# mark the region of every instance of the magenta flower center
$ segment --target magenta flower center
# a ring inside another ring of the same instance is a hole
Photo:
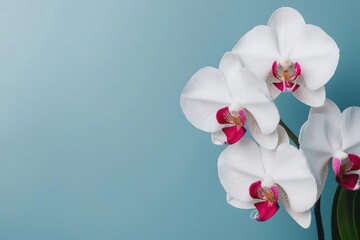
[[[341,175],[350,171],[351,170],[353,165],[349,159],[350,158],[347,158],[341,161],[340,171],[340,175]]]
[[[272,185],[268,187],[262,185],[262,181],[259,180],[251,184],[249,188],[249,192],[250,196],[254,199],[258,199],[261,201],[254,203],[254,204],[259,214],[257,220],[260,221],[265,221],[272,217],[277,211],[279,209],[278,200],[278,186],[276,185]]]
[[[276,199],[274,194],[272,190],[268,188],[260,188],[262,187],[258,188],[258,196],[262,199],[266,201],[268,201],[272,203],[278,200]]]
[[[296,83],[298,79],[301,74],[301,68],[299,63],[297,62],[293,63],[289,61],[285,61],[285,63],[281,64],[276,61],[275,60],[272,66],[272,74],[276,80],[273,83],[280,91],[285,92],[293,92],[297,90],[300,85]]]
[[[340,151],[337,151],[343,154],[335,154],[338,156],[333,157],[332,160],[332,167],[336,176],[336,180],[339,184],[340,185],[346,189],[351,190],[356,190],[360,187],[358,182],[359,180],[359,176],[358,174],[354,172],[360,169],[360,157],[354,154],[347,154]]]
[[[246,120],[241,118],[239,113],[235,112],[225,112],[224,115],[224,117],[228,123],[235,125],[238,127],[240,127],[244,126],[245,122],[245,121]]]
[[[240,140],[244,135],[246,133],[246,129],[244,127],[246,120],[246,111],[243,109],[236,110],[230,111],[229,107],[225,107],[220,109],[219,109],[216,114],[216,118],[218,123],[223,126],[222,127],[222,132],[225,134],[226,138],[225,144],[233,144]]]

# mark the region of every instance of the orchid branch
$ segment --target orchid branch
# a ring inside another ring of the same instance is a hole
[[[322,221],[321,214],[321,208],[320,204],[321,200],[321,195],[315,204],[314,207],[314,212],[316,221],[318,236],[318,240],[324,240],[324,233]]]
[[[300,146],[298,139],[298,138],[285,123],[280,119],[280,123],[279,124],[284,128],[288,135],[295,145],[299,148]]]
[[[321,197],[319,197],[319,198],[315,204],[314,207],[314,212],[316,221],[318,236],[318,240],[324,240],[324,233],[322,221],[321,212],[321,207],[320,203],[321,201]],[[295,145],[299,148],[300,146],[298,139],[298,138],[284,122],[280,119],[280,120],[279,124],[284,128],[288,135]]]

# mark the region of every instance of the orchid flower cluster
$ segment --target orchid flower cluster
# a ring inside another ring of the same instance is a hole
[[[298,224],[304,228],[308,228],[311,221],[310,210],[322,193],[328,172],[330,162],[339,185],[349,190],[359,190],[360,158],[360,107],[350,107],[341,113],[338,107],[325,96],[325,85],[335,73],[339,58],[339,49],[335,41],[319,27],[306,23],[300,13],[294,9],[286,7],[276,10],[270,18],[267,25],[257,26],[245,34],[231,51],[224,54],[218,68],[204,67],[194,74],[184,88],[180,98],[181,107],[188,121],[198,129],[210,133],[212,142],[218,145],[228,145],[218,158],[218,173],[220,181],[227,194],[227,202],[236,208],[247,209],[255,209],[256,221],[267,221],[278,211],[280,204]],[[302,127],[299,136],[300,149],[290,145],[287,131],[279,124],[280,118],[274,99],[282,93],[290,93],[303,103],[311,107],[308,119]],[[244,137],[247,129],[254,140]]]

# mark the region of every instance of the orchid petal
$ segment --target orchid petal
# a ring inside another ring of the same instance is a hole
[[[289,138],[285,130],[282,126],[279,125],[277,128],[278,136],[278,142],[276,146],[278,146],[284,143],[290,144],[289,143]],[[271,158],[275,159],[275,151],[270,151],[272,150],[262,147],[260,148],[262,155],[262,159],[267,159]],[[263,160],[266,161],[268,160]]]
[[[270,73],[266,79],[266,83],[269,90],[270,95],[272,99],[276,99],[281,93],[282,91],[277,88],[274,84],[274,82],[275,82],[279,81],[271,74]]]
[[[256,77],[253,72],[243,66],[241,62],[237,56],[231,52],[227,52],[223,57],[220,63],[219,69],[224,75],[227,80],[229,85],[230,91],[234,98],[238,97],[240,101],[242,99],[237,96],[244,96],[248,91],[252,92],[258,92],[260,91],[268,95],[267,87],[263,80]]]
[[[305,104],[310,106],[313,107],[319,107],[323,105],[325,101],[326,95],[325,91],[325,87],[320,87],[319,89],[315,90],[311,90],[306,87],[303,83],[304,81],[302,76],[300,76],[297,81],[300,86],[297,90],[293,92],[293,95],[299,100]]]
[[[226,53],[222,59],[220,64],[220,68],[227,80],[232,98],[238,102],[242,106],[246,108],[255,117],[260,128],[263,133],[268,134],[274,131],[276,128],[280,119],[278,111],[271,99],[269,93],[266,83],[262,80],[257,78],[249,71],[241,66],[241,63],[235,55],[231,53]]]
[[[352,169],[351,167],[352,172],[354,170],[359,170],[360,168],[360,157],[358,155],[352,154],[348,154],[348,157],[351,163],[352,163]]]
[[[257,103],[265,103],[273,101],[270,96],[269,91],[265,82],[261,79],[256,78],[255,75],[248,70],[241,66],[238,59],[238,64],[235,71],[228,73],[230,72],[223,73],[226,77],[231,95],[233,99],[234,99],[242,105],[252,104]]]
[[[221,60],[219,65],[219,69],[224,75],[226,79],[235,78],[237,78],[239,69],[242,67],[241,63],[237,57],[233,54],[230,52],[226,52],[223,56]]]
[[[279,188],[279,198],[282,203],[283,206],[288,213],[300,226],[304,228],[308,228],[310,226],[311,220],[311,214],[310,210],[307,210],[303,212],[296,212],[291,208],[290,203],[288,197],[285,192],[280,186]]]
[[[319,107],[314,107],[310,109],[309,118],[313,115],[316,114],[322,114],[328,119],[332,121],[333,121],[334,125],[338,125],[340,123],[341,119],[341,112],[337,105],[332,101],[330,99],[326,98],[326,99],[323,106]]]
[[[342,141],[342,149],[347,152],[351,153],[360,154],[360,107],[350,107],[346,109],[345,109],[341,116],[341,123],[340,125],[343,143]]]
[[[290,57],[291,54],[295,46],[299,36],[300,32],[299,30],[305,25],[305,21],[299,12],[292,8],[286,7],[282,7],[275,11],[272,15],[269,20],[268,25],[276,33],[276,37],[280,54],[284,57]]]
[[[259,180],[255,182],[250,185],[249,190],[249,194],[252,198],[257,199],[262,199],[259,195],[259,188],[261,188],[261,180]]]
[[[242,202],[253,203],[254,201],[249,194],[249,186],[254,182],[264,177],[264,173],[262,165],[260,151],[256,143],[248,139],[242,139],[234,144],[227,147],[220,155],[218,161],[218,173],[220,181],[226,192],[235,199]]]
[[[317,198],[318,200],[321,195],[326,184],[326,180],[329,172],[329,165],[327,162],[320,171],[320,180],[321,181],[317,182],[317,195],[316,200]]]
[[[219,131],[211,133],[211,138],[212,142],[216,145],[223,145],[227,143],[227,137],[223,131],[221,130],[219,130]]]
[[[227,140],[226,142],[229,144],[233,144],[240,140],[244,135],[246,132],[245,128],[243,127],[239,127],[235,125],[235,126],[226,127],[221,130],[226,134]]]
[[[251,209],[255,208],[254,203],[252,202],[244,202],[236,199],[228,194],[227,193],[226,199],[227,197],[227,202],[234,207],[242,209]]]
[[[328,171],[324,171],[324,167],[335,153],[336,150],[340,145],[341,136],[337,136],[338,132],[333,130],[337,127],[323,115],[319,114],[314,114],[306,123],[301,127],[299,139],[300,146],[307,159],[309,167],[316,179],[318,184],[324,185],[324,183],[322,180],[324,175]]]
[[[316,182],[307,165],[305,158],[299,150],[293,146],[289,144],[282,144],[277,148],[276,155],[276,162],[272,163],[275,165],[276,163],[276,168],[272,170],[273,174],[272,176],[275,182],[283,188],[287,195],[289,200],[290,205],[293,210],[297,212],[302,212],[307,210],[311,208],[314,204],[316,200],[317,190]],[[264,160],[264,168],[267,173],[267,165]]]
[[[257,219],[257,221],[265,221],[269,219],[278,211],[279,207],[278,203],[277,202],[273,203],[266,201],[262,201],[264,202],[260,202],[254,203],[254,204],[257,209],[259,213],[259,215]]]
[[[262,201],[255,203],[254,204],[258,211],[259,215],[256,220],[259,221],[265,221],[272,217],[277,211],[279,208],[279,206],[277,202],[278,200],[278,187],[276,186],[272,186],[270,190],[273,195],[273,199],[271,200],[263,200],[264,196],[260,195],[259,191],[264,191],[264,190],[261,185],[262,184],[261,180],[260,180],[251,184],[249,188],[249,193],[252,198],[257,199],[261,199]]]
[[[270,68],[274,60],[275,59],[280,58],[277,47],[276,37],[273,32],[268,26],[261,25],[255,27],[244,35],[233,49],[232,52],[237,55],[242,62],[243,66],[255,74],[258,79],[266,79],[270,72]]]
[[[215,132],[211,133],[211,140],[213,144],[218,145],[226,145],[227,143],[227,138],[224,132],[220,130],[220,131]]]
[[[220,130],[221,128],[216,119],[216,112],[221,108],[230,105],[232,101],[226,81],[219,70],[211,67],[205,67],[196,72],[185,86],[180,98],[180,103],[183,111],[188,121],[201,130],[208,132],[214,132]]]
[[[251,113],[247,112],[247,117],[248,129],[252,135],[255,140],[261,145],[268,149],[273,149],[277,147],[279,137],[278,135],[278,131],[276,130],[269,134],[264,134],[261,130],[258,124],[257,119],[254,118]]]
[[[339,158],[333,157],[332,160],[332,167],[335,174],[335,175],[339,175],[340,173],[341,164],[341,160]]]
[[[220,64],[220,69],[224,75],[228,83],[228,84],[232,98],[242,106],[252,113],[258,124],[261,130],[265,134],[272,133],[276,128],[280,119],[278,111],[275,105],[270,98],[266,83],[262,80],[258,79],[249,71],[241,66],[239,59],[232,53],[228,52],[223,57]]]
[[[283,127],[279,125],[277,129],[278,129],[279,138],[278,142],[278,146],[279,145],[283,143],[288,143],[289,145],[289,139],[288,135],[286,131]]]
[[[247,93],[248,89],[252,91],[258,87],[254,87],[254,84],[259,84],[264,81],[256,79],[254,75],[248,70],[243,67],[240,61],[237,56],[230,52],[228,52],[223,55],[219,65],[219,69],[224,76],[229,86],[230,93],[234,99],[240,102]]]
[[[280,116],[278,110],[276,106],[272,101],[267,101],[269,102],[257,103],[247,104],[243,106],[251,113],[251,114],[254,118],[262,133],[266,134],[270,134],[275,131],[278,125],[280,120]]]
[[[339,185],[348,190],[355,190],[359,189],[358,181],[359,179],[359,175],[357,174],[344,174],[341,179],[338,175],[336,178],[336,182],[337,181]]]
[[[228,119],[225,117],[229,114],[230,114],[229,108],[227,105],[226,107],[219,109],[216,114],[216,118],[219,124],[228,124],[230,123]]]
[[[333,39],[320,28],[314,25],[306,24],[302,29],[297,37],[297,43],[291,56],[292,60],[300,63],[303,70],[302,73],[307,88],[311,90],[315,90],[325,85],[332,77],[337,67],[339,58],[339,48]]]
[[[276,150],[271,150],[261,147],[260,148],[261,154],[265,171],[267,175],[273,176],[274,172],[275,172],[278,165],[276,161]]]

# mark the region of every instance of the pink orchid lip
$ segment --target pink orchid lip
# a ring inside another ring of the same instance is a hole
[[[262,186],[262,184],[261,180],[260,180],[251,184],[249,188],[249,192],[250,196],[254,199],[260,199],[261,201],[254,203],[255,206],[258,212],[258,217],[255,219],[258,221],[265,221],[269,219],[273,216],[274,216],[278,209],[279,209],[278,198],[278,189],[277,185],[273,185],[269,187]]]
[[[332,158],[332,167],[334,172],[336,176],[336,181],[337,181],[339,185],[348,190],[356,190],[360,188],[359,183],[358,185],[359,175],[351,172],[351,171],[355,171],[360,169],[360,157],[357,155],[349,153],[341,157],[336,156]]]
[[[222,124],[226,125],[222,128],[222,130],[226,136],[227,140],[226,143],[231,144],[233,144],[240,140],[245,134],[246,133],[246,129],[244,127],[246,120],[246,112],[245,110],[241,108],[240,110],[232,111],[229,110],[229,107],[225,107],[220,109],[219,109],[216,114],[216,118],[219,124]]]
[[[281,82],[273,82],[276,88],[283,92],[288,93],[296,91],[300,86],[299,84],[295,84],[298,78],[301,74],[301,67],[299,63],[297,62],[289,64],[287,64],[284,66],[280,64],[276,61],[274,61],[272,65],[272,74],[276,79],[280,81]]]

